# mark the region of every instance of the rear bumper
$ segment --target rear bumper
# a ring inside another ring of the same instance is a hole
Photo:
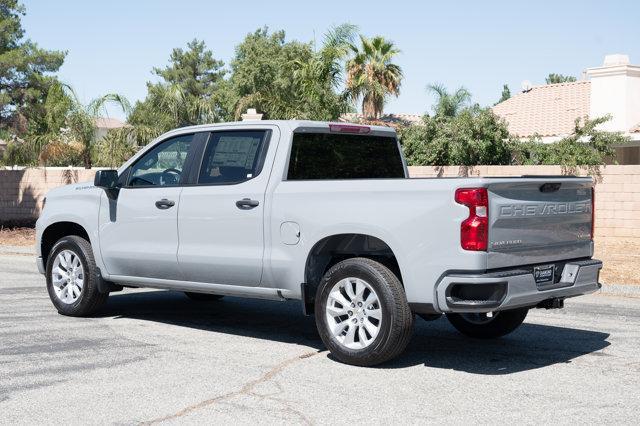
[[[503,310],[522,307],[532,307],[548,299],[565,298],[587,294],[597,291],[601,286],[598,281],[599,273],[603,262],[593,259],[562,262],[557,265],[563,269],[568,265],[578,270],[573,283],[564,276],[557,279],[555,283],[541,288],[536,284],[533,274],[533,267],[503,270],[481,274],[452,273],[444,276],[436,286],[436,298],[439,312],[486,312]]]

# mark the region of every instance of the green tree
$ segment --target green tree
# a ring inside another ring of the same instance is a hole
[[[570,82],[574,82],[576,81],[576,77],[572,76],[566,76],[561,74],[551,73],[545,78],[546,84],[554,84]]]
[[[436,96],[436,102],[433,106],[434,113],[438,116],[454,117],[467,106],[471,99],[471,94],[466,88],[462,87],[458,88],[455,93],[448,92],[444,85],[436,83],[427,86],[427,90]]]
[[[96,142],[92,151],[92,160],[95,165],[109,167],[114,169],[118,167],[136,153],[139,147],[134,143],[136,135],[136,128],[127,126],[119,129],[112,129],[100,140]]]
[[[278,31],[270,34],[266,27],[247,35],[243,41],[235,48],[235,56],[231,63],[230,94],[229,103],[235,119],[239,119],[240,115],[248,108],[255,108],[270,119],[281,119],[302,118],[307,109],[300,93],[299,80],[305,76],[300,75],[301,64],[305,64],[312,60],[314,53],[310,44],[295,41],[285,42],[285,31]]]
[[[63,63],[66,53],[58,51],[50,51],[40,48],[36,43],[24,39],[24,31],[21,24],[21,17],[25,15],[25,8],[16,0],[0,0],[0,129],[6,129],[11,128],[13,133],[22,135],[29,130],[35,133],[41,131],[45,120],[45,112],[44,101],[49,87],[56,82],[56,78],[48,74],[58,70]]]
[[[542,143],[539,137],[535,136],[527,140],[515,142],[512,155],[514,163],[528,165],[562,165],[565,173],[576,173],[579,168],[586,168],[590,174],[597,174],[599,166],[604,164],[605,160],[615,158],[615,147],[627,143],[630,139],[618,132],[599,131],[598,126],[611,119],[611,116],[604,116],[595,119],[581,118],[576,119],[573,133],[553,143]]]
[[[337,119],[340,114],[347,112],[350,108],[348,94],[339,92],[343,79],[344,61],[350,51],[350,47],[356,35],[357,26],[349,24],[343,24],[332,28],[325,34],[322,47],[306,60],[296,60],[296,66],[295,77],[297,97],[297,102],[301,107],[297,114],[299,118],[328,121]]]
[[[132,125],[149,129],[156,129],[156,134],[178,127],[220,121],[226,117],[227,113],[224,109],[223,95],[226,83],[224,79],[226,72],[223,68],[224,62],[214,58],[213,52],[207,49],[203,41],[194,40],[187,44],[186,51],[178,47],[171,52],[169,65],[164,68],[154,68],[152,72],[162,80],[157,83],[147,82],[148,94],[144,101],[136,103],[129,120]]]
[[[59,98],[61,102],[69,105],[65,118],[65,127],[64,132],[68,133],[68,140],[79,145],[83,164],[88,169],[92,167],[92,152],[96,139],[96,119],[106,115],[106,106],[109,104],[114,104],[120,107],[125,114],[130,113],[130,105],[126,98],[118,94],[113,93],[107,94],[101,97],[94,99],[87,104],[82,103],[70,86],[57,84],[51,88],[51,93],[59,93],[61,90],[65,96]],[[59,134],[54,133],[50,136],[52,141],[60,141]],[[51,110],[58,110],[59,104],[50,104]]]
[[[399,51],[391,41],[385,40],[382,36],[377,36],[371,39],[361,35],[360,38],[361,46],[351,45],[353,57],[347,62],[347,77],[346,86],[351,99],[357,101],[362,98],[362,110],[365,117],[376,119],[382,115],[387,96],[398,96],[403,76],[400,66],[392,62]]]
[[[462,110],[454,116],[439,114],[433,117],[425,116],[422,124],[409,126],[400,129],[400,138],[408,165],[432,165],[436,166],[457,165],[465,166],[482,165],[509,164],[511,159],[511,140],[505,123],[500,119],[488,108],[482,108],[476,106]]]
[[[510,99],[511,95],[511,93],[508,85],[504,83],[502,91],[501,96],[497,103],[500,103]]]
[[[259,29],[248,35],[236,48],[235,56],[231,64],[232,73],[229,82],[229,110],[233,110],[233,118],[238,119],[247,108],[255,108],[270,119],[290,119],[335,120],[341,114],[350,110],[350,104],[348,96],[340,91],[345,60],[356,32],[357,28],[350,24],[342,24],[328,30],[319,49],[312,43],[303,43],[296,41],[286,41],[285,31],[270,33],[267,28]]]

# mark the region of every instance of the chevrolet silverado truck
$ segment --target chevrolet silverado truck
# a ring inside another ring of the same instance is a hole
[[[180,128],[160,136],[116,170],[98,170],[93,183],[74,184],[50,191],[37,225],[37,263],[55,308],[63,315],[89,316],[105,303],[111,291],[144,287],[182,291],[193,301],[210,301],[212,310],[223,295],[276,300],[300,299],[304,314],[314,314],[320,338],[338,361],[368,367],[392,359],[404,350],[410,339],[416,314],[429,321],[445,314],[453,326],[463,334],[477,338],[495,338],[512,332],[523,322],[530,308],[562,308],[564,299],[597,291],[601,262],[593,258],[593,183],[591,178],[548,176],[410,179],[394,129],[351,124],[302,121],[251,121]]]

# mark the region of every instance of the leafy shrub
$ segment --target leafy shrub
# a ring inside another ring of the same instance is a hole
[[[454,165],[490,165],[511,163],[511,146],[513,142],[510,137],[505,124],[489,109],[483,109],[476,106],[464,110],[455,116],[436,115],[435,117],[425,116],[422,125],[415,125],[399,129],[401,142],[409,165],[435,165],[439,166]]]
[[[457,116],[424,116],[422,125],[415,125],[399,129],[399,135],[408,164],[440,166],[455,165],[463,166],[486,165],[562,165],[564,173],[574,174],[581,168],[585,169],[591,174],[597,174],[598,167],[614,157],[614,146],[626,143],[628,139],[620,133],[598,130],[597,126],[609,120],[609,116],[593,119],[577,119],[573,134],[552,143],[543,143],[540,137],[535,136],[525,140],[520,140],[509,135],[506,123],[487,108],[483,109],[476,106],[462,110]]]
[[[550,143],[543,143],[539,137],[534,137],[515,143],[513,147],[513,160],[515,164],[530,165],[562,165],[564,173],[575,174],[580,168],[584,168],[591,174],[597,174],[598,167],[604,164],[606,159],[613,159],[615,154],[614,146],[627,143],[629,139],[618,132],[598,131],[597,126],[609,120],[610,115],[595,119],[576,119],[574,133],[556,142]]]
[[[118,129],[110,130],[105,137],[95,144],[92,155],[94,164],[98,166],[116,168],[126,161],[137,152],[138,148],[134,141],[136,135],[132,128],[128,127]]]

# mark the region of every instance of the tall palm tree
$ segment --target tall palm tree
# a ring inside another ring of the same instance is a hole
[[[91,153],[96,133],[96,119],[106,115],[106,105],[113,104],[119,106],[125,114],[128,114],[131,108],[127,99],[121,95],[115,93],[111,93],[92,100],[87,104],[82,103],[75,92],[69,85],[59,83],[52,86],[47,97],[47,101],[55,98],[55,102],[47,102],[48,111],[47,117],[62,116],[72,139],[82,146],[82,158],[85,168],[89,169],[92,165]],[[62,128],[49,128],[50,134],[47,138],[52,139],[58,136]],[[51,125],[57,122],[52,117]]]
[[[433,107],[435,114],[438,116],[454,117],[466,106],[471,99],[471,94],[466,88],[462,87],[458,88],[455,93],[449,93],[444,85],[435,83],[427,86],[428,91],[436,95],[436,102]]]
[[[379,118],[382,114],[386,98],[390,95],[398,96],[403,76],[402,69],[391,61],[400,52],[391,41],[385,40],[382,36],[377,36],[371,39],[360,35],[361,47],[350,45],[353,56],[347,63],[347,74],[346,89],[352,100],[362,99],[362,108],[364,116],[368,118]]]
[[[294,78],[301,95],[303,111],[297,111],[294,115],[300,118],[307,118],[321,120],[332,120],[348,110],[350,105],[348,97],[342,93],[338,93],[342,84],[345,61],[350,52],[350,48],[357,34],[357,26],[346,23],[331,28],[326,32],[319,50],[313,52],[309,58],[302,58],[295,61],[295,67]]]

